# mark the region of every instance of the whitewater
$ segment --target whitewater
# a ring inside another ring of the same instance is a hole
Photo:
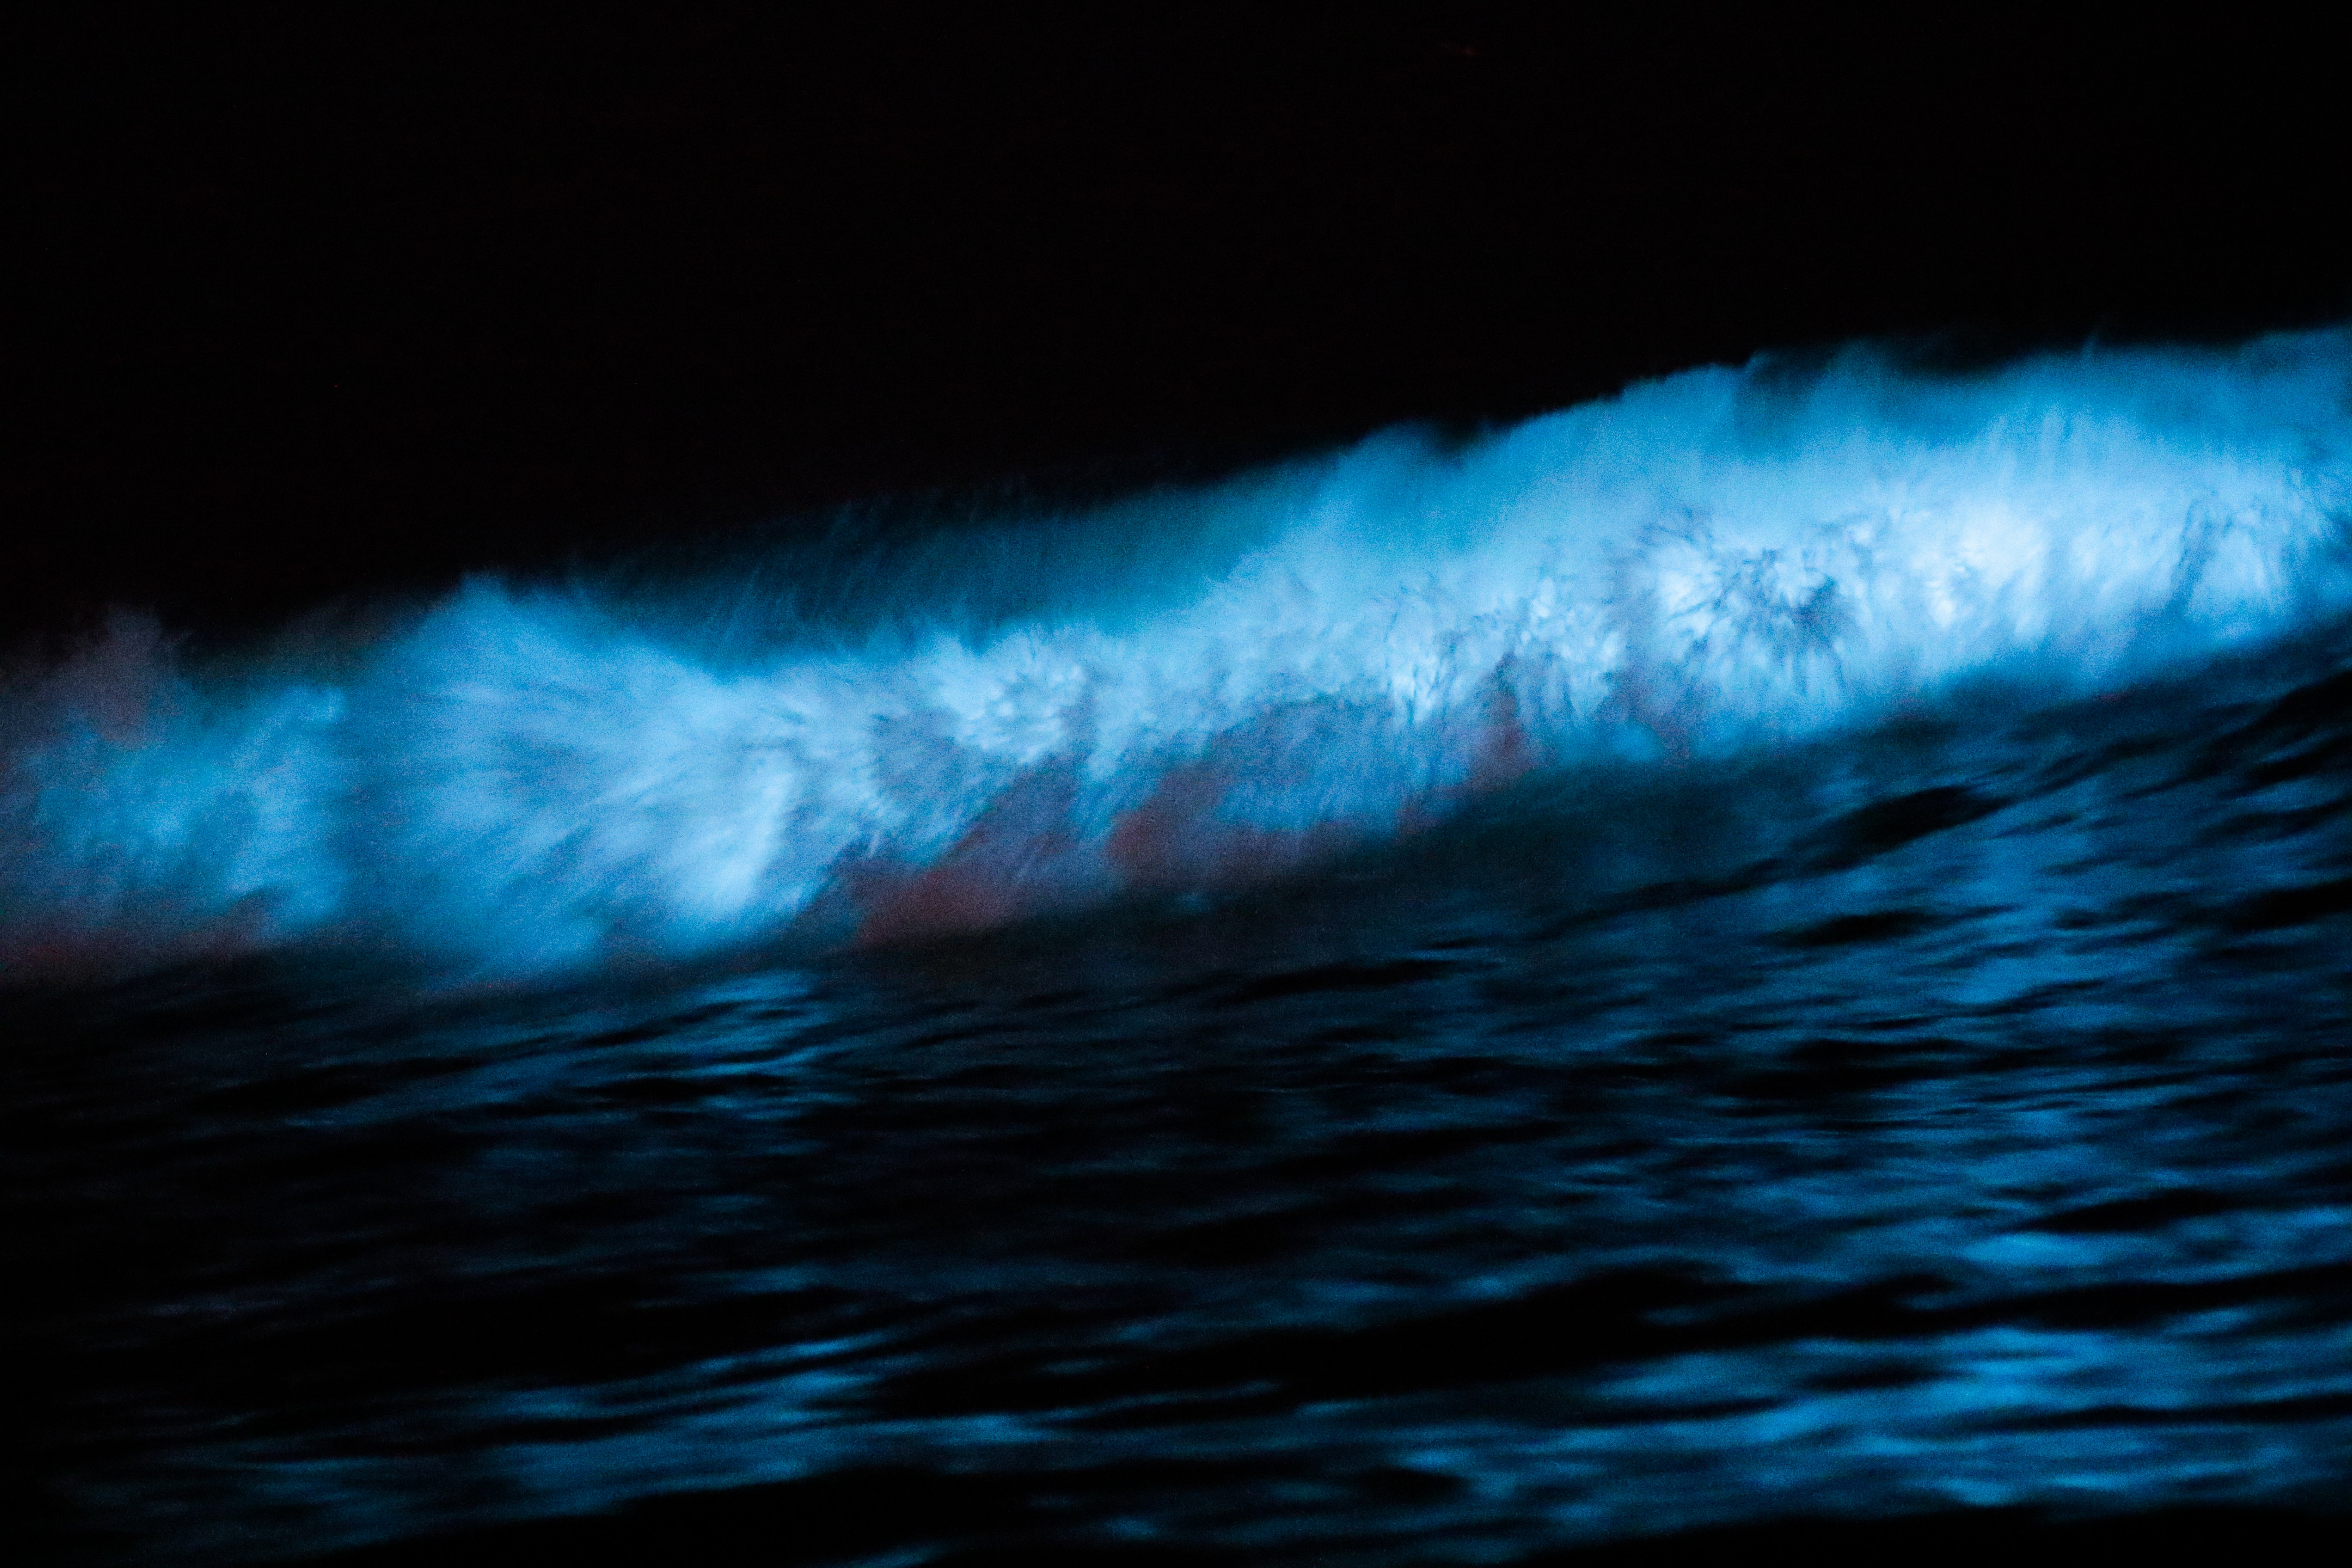
[[[386,952],[452,979],[521,978],[783,944],[884,943],[1133,900],[1197,900],[1417,834],[1517,781],[1601,763],[1675,770],[1874,723],[1987,681],[2053,700],[2099,692],[2330,621],[2352,604],[2352,331],[2335,329],[2221,348],[2092,348],[1969,372],[1921,370],[1873,347],[1688,372],[1470,440],[1408,430],[1203,486],[896,535],[853,514],[735,573],[583,574],[569,582],[473,580],[434,605],[385,612],[366,639],[296,632],[232,654],[183,661],[168,631],[131,612],[68,658],[17,667],[0,709],[0,976],[123,974],[173,960],[307,946]]]

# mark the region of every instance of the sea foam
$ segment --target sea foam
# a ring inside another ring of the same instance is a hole
[[[459,977],[527,976],[630,958],[677,959],[781,937],[887,942],[1121,898],[1227,887],[1421,826],[1521,774],[1602,756],[1668,764],[1857,723],[1969,679],[2012,678],[2049,696],[2095,690],[2343,615],[2352,605],[2352,330],[2210,350],[2102,349],[1963,374],[1914,372],[1865,347],[1797,369],[1779,360],[1685,373],[1460,445],[1393,431],[1339,453],[1070,516],[1021,516],[848,552],[786,550],[756,571],[660,588],[473,582],[363,647],[184,669],[153,623],[126,613],[79,657],[17,675],[0,705],[0,976],[117,973],[177,959],[307,942],[385,949]],[[846,557],[871,583],[824,583]]]

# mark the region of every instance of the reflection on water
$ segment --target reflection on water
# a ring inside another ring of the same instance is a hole
[[[2352,734],[2343,648],[2318,646],[2052,712],[1983,696],[1882,731],[1728,763],[1531,780],[1489,811],[1300,889],[814,964],[422,1002],[362,972],[282,967],[13,1002],[5,1152],[32,1281],[16,1304],[41,1482],[62,1552],[195,1563],[288,1557],[633,1504],[685,1541],[696,1518],[772,1521],[782,1560],[915,1562],[936,1551],[1163,1544],[1315,1563],[1467,1560],[1793,1515],[1867,1518],[1968,1506],[2097,1512],[2202,1503],[2328,1504],[2352,1447]]]

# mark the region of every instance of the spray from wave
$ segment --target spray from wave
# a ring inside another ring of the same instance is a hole
[[[0,701],[0,976],[114,973],[188,957],[313,942],[387,951],[464,977],[526,976],[635,958],[674,960],[775,939],[891,941],[1101,903],[1229,888],[1422,827],[1523,774],[1604,757],[1675,763],[1856,724],[1975,679],[2015,680],[2040,696],[2089,692],[2341,616],[2352,603],[2352,330],[2209,351],[2099,351],[1968,374],[1919,374],[1864,349],[1800,372],[1772,361],[1673,376],[1452,449],[1409,433],[1207,489],[849,552],[789,554],[746,576],[662,590],[473,584],[360,651],[290,651],[229,668],[181,669],[153,624],[125,615],[79,658],[18,676]]]

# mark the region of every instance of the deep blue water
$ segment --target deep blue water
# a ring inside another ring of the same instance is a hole
[[[726,587],[593,584],[564,595],[486,584],[365,639],[187,668],[136,622],[11,699],[1,1102],[27,1521],[61,1557],[176,1563],[638,1548],[805,1562],[1494,1562],[1780,1521],[2129,1521],[2189,1507],[2340,1511],[2352,1445],[2352,639],[2345,350],[2328,335],[2200,355],[2115,354],[1931,383],[1856,361],[1796,383],[1768,366],[1681,379],[1457,453],[1395,441],[1302,469],[882,561],[830,544]]]

